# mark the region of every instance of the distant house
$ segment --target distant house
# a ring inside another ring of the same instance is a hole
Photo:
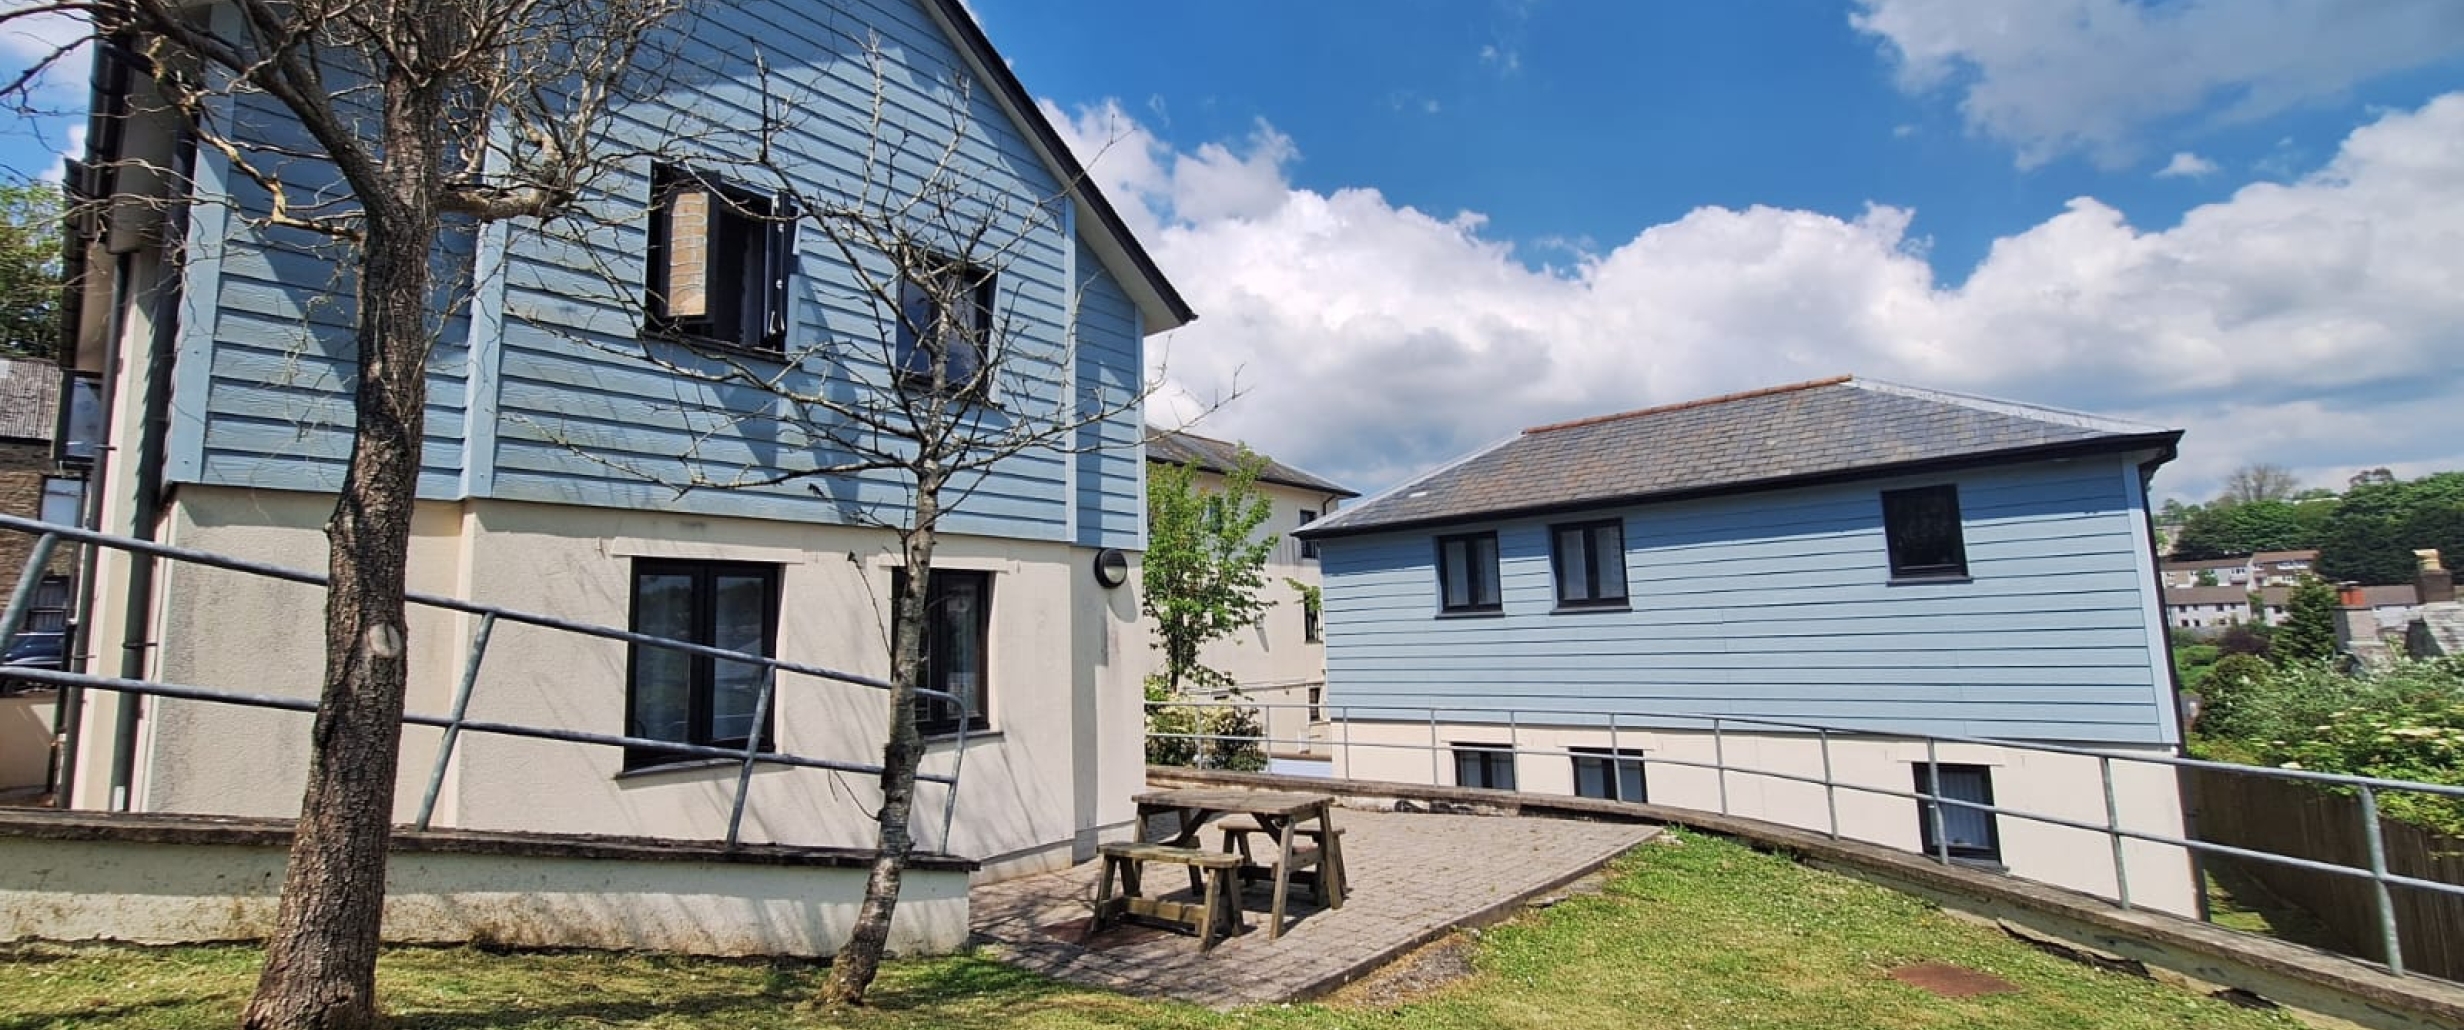
[[[1294,531],[1332,514],[1339,504],[1359,493],[1300,469],[1267,457],[1255,489],[1270,502],[1270,514],[1261,531],[1282,536],[1266,565],[1266,594],[1274,606],[1260,625],[1204,648],[1200,661],[1231,677],[1241,696],[1268,705],[1266,724],[1270,754],[1278,758],[1323,760],[1320,725],[1325,660],[1319,613],[1304,602],[1303,593],[1289,584],[1319,586],[1319,558],[1314,544],[1292,537]],[[1236,465],[1240,444],[1188,433],[1150,428],[1146,443],[1149,463],[1197,466],[1200,489],[1220,489],[1223,474]],[[1142,620],[1141,628],[1151,642],[1153,620]]]
[[[51,361],[0,358],[0,513],[76,526],[83,496],[80,461],[63,461],[54,443],[64,371]],[[0,670],[0,796],[39,792],[48,780],[51,753],[53,698],[51,691],[15,690]],[[0,650],[23,641],[26,660],[54,663],[65,649],[76,564],[76,547],[62,546],[39,573],[30,608],[17,640],[0,640]],[[25,535],[0,532],[0,598],[12,596],[20,583],[34,539]]]
[[[2159,569],[2165,587],[2245,587],[2249,581],[2249,560],[2247,556],[2210,559],[2170,559],[2162,562]]]
[[[2233,625],[2253,622],[2252,592],[2240,586],[2176,586],[2168,582],[2162,593],[2168,628],[2196,631],[2217,631]]]
[[[2318,550],[2262,551],[2248,558],[2249,580],[2254,586],[2293,586],[2310,573],[2318,557]]]
[[[1347,721],[1343,775],[1667,802],[1823,830],[1829,815],[1822,787],[1636,758],[1819,772],[1825,759],[1812,729],[1727,721],[1714,732],[1709,716],[1855,728],[1873,735],[1829,735],[1830,766],[1841,779],[1904,793],[1927,782],[1928,734],[2063,742],[2152,755],[2177,754],[2179,725],[2151,541],[2147,478],[2174,455],[2179,430],[1863,379],[1837,378],[1531,428],[1302,530],[1323,554],[1330,704],[1397,707]],[[1993,745],[1940,743],[1942,793],[2102,825],[2106,810],[2097,764]],[[2109,896],[2116,882],[2104,836],[1947,806],[1943,822],[1952,856]],[[1887,845],[1932,851],[1933,824],[1913,800],[1840,790],[1840,832]],[[2179,836],[2180,796],[2168,766],[2113,764],[2124,826]],[[2187,857],[2173,848],[2130,846],[2133,899],[2184,913],[2196,908]]]

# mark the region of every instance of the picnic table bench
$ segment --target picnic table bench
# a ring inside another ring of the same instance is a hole
[[[1333,796],[1324,794],[1203,788],[1147,792],[1137,795],[1139,843],[1102,846],[1105,868],[1090,932],[1120,918],[1138,914],[1193,930],[1202,937],[1202,949],[1211,947],[1213,927],[1235,932],[1240,926],[1239,889],[1248,880],[1273,878],[1270,939],[1283,933],[1290,884],[1297,878],[1311,886],[1314,899],[1329,908],[1341,908],[1347,886],[1342,864],[1341,835],[1332,823]],[[1202,897],[1198,905],[1168,903],[1144,896],[1141,867],[1151,861],[1188,867],[1193,890]],[[1247,816],[1248,822],[1226,827],[1222,849],[1207,850],[1200,839],[1208,822],[1227,816]],[[1249,837],[1261,833],[1274,843],[1272,849],[1252,849]],[[1116,876],[1124,890],[1113,893]]]

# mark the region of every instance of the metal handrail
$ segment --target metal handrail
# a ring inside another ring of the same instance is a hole
[[[1712,771],[1719,782],[1719,813],[1728,814],[1727,778],[1731,773],[1824,787],[1830,839],[1840,839],[1837,793],[1840,789],[1929,803],[1938,860],[1950,862],[1942,814],[1946,805],[2108,836],[2117,891],[2111,900],[2126,909],[2134,908],[2122,842],[2132,840],[2372,881],[2386,967],[2394,974],[2406,974],[2390,888],[2396,886],[2464,897],[2464,886],[2389,871],[2377,815],[2377,794],[2390,789],[2464,798],[2464,788],[2427,783],[1991,738],[1934,734],[1745,717],[1631,711],[1573,710],[1536,713],[1497,707],[1442,708],[1395,705],[1333,705],[1330,724],[1340,726],[1338,750],[1348,764],[1354,747],[1432,751],[1432,783],[1442,781],[1441,755],[1454,749],[1439,740],[1440,717],[1505,714],[1508,743],[1498,750],[1518,756],[1582,757]],[[2355,790],[2361,798],[2369,867],[2356,867],[2122,827],[2113,775],[2115,760],[2330,784]],[[1832,775],[1830,743],[1840,735],[1924,743],[1933,784],[1940,784],[1938,744],[1956,743],[2096,758],[2103,788],[2105,821],[2102,825],[2039,812],[1944,796],[1936,790],[1904,790],[1840,780]],[[1824,768],[1820,777],[1728,763],[1724,737],[1732,724],[1779,728],[1816,738]],[[1712,762],[1627,753],[1614,743],[1619,728],[1690,729],[1700,723],[1714,734]],[[1264,711],[1311,706],[1306,704],[1225,699],[1209,701],[1153,701],[1147,708],[1248,709],[1260,712],[1261,735],[1149,732],[1147,738],[1247,742],[1262,746],[1325,743],[1311,738],[1277,738],[1264,734]],[[1613,753],[1523,745],[1520,731],[1543,717],[1550,728],[1595,729],[1591,720],[1605,720]],[[1350,731],[1354,715],[1361,712],[1382,713],[1362,722],[1429,725],[1429,743],[1355,740]],[[1464,720],[1494,725],[1502,720]]]
[[[798,662],[422,592],[405,591],[406,603],[479,616],[449,716],[404,712],[400,722],[445,730],[413,825],[429,829],[444,781],[464,731],[571,743],[654,749],[681,756],[739,761],[724,846],[738,847],[754,768],[763,764],[877,775],[884,770],[877,764],[819,759],[763,748],[765,733],[753,732],[742,747],[723,747],[470,719],[468,712],[482,662],[499,620],[761,667],[753,725],[766,727],[781,671],[883,692],[893,689],[889,681]],[[327,575],[155,542],[0,513],[0,530],[35,535],[28,562],[5,610],[0,610],[0,642],[14,638],[31,606],[31,586],[62,540],[324,588],[331,584]],[[11,678],[73,688],[289,711],[314,712],[319,705],[314,699],[223,690],[61,670],[11,669]],[[959,766],[966,748],[971,707],[955,693],[918,687],[913,694],[954,704],[962,715],[953,742],[957,758],[949,775],[917,772],[916,780],[945,786],[941,837],[946,848],[954,821]]]

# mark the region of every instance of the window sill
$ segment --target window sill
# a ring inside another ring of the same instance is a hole
[[[958,740],[957,730],[939,730],[922,733],[923,742],[928,749],[945,746],[955,746]],[[968,728],[965,737],[967,744],[971,747],[979,743],[1000,742],[1005,739],[1005,734],[986,728]]]
[[[741,768],[742,760],[725,758],[690,758],[671,762],[627,768],[615,774],[611,779],[621,781],[671,774],[723,768]]]
[[[1551,614],[1620,613],[1626,613],[1632,610],[1629,602],[1624,599],[1612,602],[1578,603],[1560,603],[1552,610]]]
[[[773,362],[786,363],[790,359],[783,348],[752,347],[716,338],[681,332],[653,328],[642,331],[641,337],[644,341],[662,343],[685,348],[693,351],[743,357]]]
[[[1886,581],[1886,585],[1895,587],[1901,586],[1950,585],[1973,583],[1973,577],[1966,574],[1954,575],[1929,575],[1895,576]]]
[[[1439,619],[1481,619],[1502,618],[1505,614],[1501,606],[1497,608],[1467,609],[1447,611],[1442,610],[1435,616]]]

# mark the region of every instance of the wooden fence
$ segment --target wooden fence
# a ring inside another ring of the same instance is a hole
[[[2359,797],[2331,792],[2303,782],[2209,769],[2181,769],[2188,792],[2196,839],[2367,870],[2369,862]],[[2385,961],[2373,882],[2365,876],[2349,876],[2261,862],[2206,855],[2203,862],[2229,864],[2319,920],[2360,957]],[[2405,970],[2464,981],[2464,896],[2392,885],[2390,889]],[[2451,884],[2464,884],[2464,841],[2390,820],[2380,822],[2389,872]]]

